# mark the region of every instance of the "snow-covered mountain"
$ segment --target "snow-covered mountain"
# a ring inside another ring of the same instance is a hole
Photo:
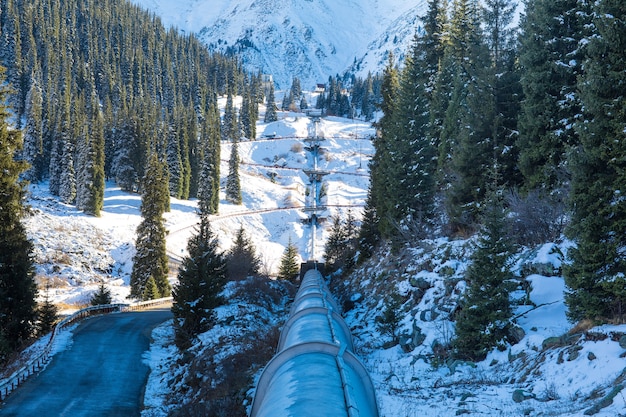
[[[406,50],[419,22],[418,16],[422,15],[426,8],[426,0],[182,0],[131,0],[135,3],[155,13],[167,27],[174,26],[187,33],[194,33],[212,49],[222,51],[230,50],[239,53],[248,69],[273,75],[276,85],[283,89],[289,87],[294,76],[299,77],[306,89],[318,82],[325,82],[330,75],[341,74],[352,68],[362,75],[379,70],[385,64],[385,52],[392,49],[398,57]]]

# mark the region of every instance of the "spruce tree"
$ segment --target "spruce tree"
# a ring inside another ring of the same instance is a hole
[[[23,213],[22,203],[25,192],[25,184],[19,180],[19,176],[27,167],[25,162],[15,160],[16,155],[21,149],[23,144],[20,132],[8,127],[9,111],[5,104],[9,96],[8,86],[0,81],[0,163],[0,222],[0,363],[4,360],[9,353],[18,347],[33,335],[37,315],[35,298],[38,290],[34,281],[34,271],[32,253],[33,247],[27,236],[25,228],[21,221]],[[0,80],[4,80],[4,69],[0,69]]]
[[[72,128],[78,128],[78,123],[72,125],[76,120],[73,121],[71,115],[71,77],[68,63],[65,67],[66,73],[64,77],[64,90],[62,103],[62,110],[60,126],[59,148],[61,152],[61,160],[59,162],[60,168],[57,172],[58,178],[58,195],[63,202],[69,204],[75,203],[76,195],[76,174],[74,165],[76,144],[75,142],[76,138],[72,134],[75,130]]]
[[[169,174],[169,192],[170,196],[180,199],[183,194],[183,186],[184,176],[179,137],[180,135],[179,129],[181,129],[180,120],[171,120],[170,123],[165,125],[167,142],[166,147],[167,162]]]
[[[38,309],[38,335],[43,336],[50,332],[54,327],[58,319],[58,307],[54,304],[50,298],[49,291],[50,287],[48,282],[46,285],[44,298],[43,302],[39,304]]]
[[[226,257],[228,276],[230,280],[242,280],[250,276],[257,275],[261,266],[261,262],[256,252],[256,250],[250,238],[246,234],[242,224],[237,233],[232,248],[227,252]]]
[[[243,94],[239,120],[241,124],[242,128],[241,132],[244,137],[250,139],[254,139],[252,131],[252,125],[255,121],[251,120],[252,111],[251,108],[252,104],[250,96],[250,87],[246,84],[244,87],[244,92]]]
[[[90,304],[94,306],[111,304],[112,300],[111,290],[105,285],[104,281],[101,281],[97,291],[93,295],[90,300]]]
[[[512,314],[509,298],[508,281],[512,275],[510,270],[511,264],[512,246],[507,237],[505,212],[501,194],[493,185],[485,204],[484,227],[478,241],[478,245],[471,258],[471,263],[466,272],[467,291],[463,301],[463,307],[456,320],[456,337],[453,343],[456,355],[462,359],[481,360],[495,347],[506,341]]]
[[[520,50],[519,61],[522,68],[521,85],[523,89],[523,97],[519,118],[519,132],[518,147],[520,151],[518,165],[524,179],[524,188],[528,190],[539,189],[548,194],[555,192],[563,193],[569,182],[570,173],[567,164],[567,156],[579,143],[578,134],[574,126],[582,114],[580,98],[578,92],[578,78],[582,72],[583,55],[580,47],[588,17],[582,8],[583,3],[577,0],[535,0],[526,2],[526,9],[521,21]]]
[[[441,143],[446,145],[446,155],[439,154],[445,160],[445,200],[451,233],[471,233],[479,226],[479,209],[484,198],[489,180],[489,168],[495,156],[493,125],[495,117],[495,100],[493,89],[495,74],[491,66],[489,52],[481,31],[478,3],[467,0],[455,0],[450,25],[451,39],[446,52],[450,54],[451,64],[454,69],[452,98],[448,106],[443,127]]]
[[[518,120],[520,108],[519,103],[522,96],[522,91],[518,61],[516,29],[513,25],[517,3],[513,0],[485,0],[483,8],[483,19],[484,35],[491,60],[491,64],[487,71],[490,95],[493,96],[493,119],[489,121],[493,146],[493,150],[500,172],[501,179],[505,186],[513,188],[519,186],[522,180],[518,165],[518,157],[519,151],[516,145],[518,137]]]
[[[161,294],[155,280],[153,276],[150,276],[147,281],[142,295],[142,301],[147,301],[155,299],[161,298]]]
[[[340,262],[343,254],[343,246],[346,239],[346,234],[341,216],[337,215],[333,215],[331,219],[332,223],[329,231],[329,235],[324,247],[324,258],[327,270],[333,272],[341,268]]]
[[[276,110],[275,97],[274,86],[272,82],[269,88],[269,92],[267,98],[266,107],[266,111],[264,119],[264,122],[267,123],[273,122],[278,120],[278,116]]]
[[[297,249],[295,245],[292,241],[290,236],[287,247],[285,249],[281,258],[280,263],[278,275],[278,279],[288,280],[294,282],[298,279],[298,275],[300,270],[300,266],[297,259],[298,257]]]
[[[227,278],[226,262],[218,247],[218,241],[211,229],[208,217],[208,213],[200,211],[200,221],[196,234],[190,238],[187,248],[189,255],[183,259],[178,275],[178,283],[174,286],[173,293],[174,303],[172,307],[177,346],[181,349],[189,347],[193,339],[199,334],[208,331],[214,324],[216,319],[214,309],[222,304],[223,300],[220,294],[225,286]]]
[[[105,180],[105,150],[104,123],[102,114],[96,101],[92,102],[92,111],[93,113],[91,127],[92,131],[91,135],[89,160],[93,163],[88,169],[90,181],[88,183],[89,195],[86,206],[86,211],[95,216],[99,216],[104,204]]]
[[[362,222],[358,234],[357,242],[358,254],[358,262],[361,263],[370,258],[380,240],[380,232],[378,227],[379,221],[376,209],[372,201],[371,192],[371,181],[363,214]]]
[[[163,214],[169,203],[169,196],[164,166],[155,153],[151,155],[143,182],[143,190],[141,207],[142,221],[137,229],[136,246],[136,253],[133,259],[133,266],[130,283],[131,287],[130,297],[144,299],[150,295],[146,291],[152,291],[147,285],[149,279],[153,279],[160,297],[166,297],[170,295],[170,285],[168,281],[168,257],[166,251],[166,238],[167,232],[164,225]]]
[[[399,76],[393,54],[389,53],[387,66],[385,67],[381,91],[382,100],[380,107],[383,114],[377,127],[377,134],[373,141],[374,154],[369,163],[370,175],[370,185],[367,206],[376,212],[376,217],[369,217],[364,220],[363,227],[371,230],[374,225],[378,230],[382,230],[380,219],[384,218],[386,226],[391,215],[386,211],[392,197],[390,193],[394,179],[392,178],[393,162],[392,157],[395,120],[394,112],[399,90]],[[368,223],[370,219],[376,221],[375,225]],[[373,238],[374,234],[367,234]]]
[[[238,140],[235,136],[231,145],[231,151],[229,161],[229,170],[226,183],[226,196],[227,200],[234,204],[242,204],[242,197],[239,173],[239,163]]]
[[[24,128],[24,147],[22,157],[29,164],[29,168],[23,175],[26,180],[32,183],[42,181],[47,173],[47,166],[45,166],[45,158],[43,140],[43,100],[41,87],[36,77],[32,76],[31,86],[27,95],[25,111],[26,124]]]
[[[223,136],[223,140],[232,141],[236,135],[236,128],[237,124],[236,113],[234,106],[232,94],[229,92],[224,110],[224,114],[222,120],[222,127],[221,131]]]
[[[205,138],[202,154],[198,188],[198,196],[200,211],[209,214],[216,214],[219,210],[220,169],[220,130],[219,111],[215,104],[211,104],[210,109],[205,119],[203,130],[203,134]]]
[[[394,122],[392,134],[391,164],[389,174],[393,180],[389,180],[390,196],[384,201],[387,205],[385,217],[381,217],[382,232],[390,235],[398,232],[394,228],[406,223],[417,223],[423,226],[427,226],[434,210],[435,178],[437,164],[435,145],[428,135],[429,120],[427,91],[429,80],[423,71],[424,58],[427,56],[425,46],[420,37],[416,35],[409,53],[406,58],[400,81],[397,102],[394,111]]]
[[[104,202],[105,178],[104,171],[104,142],[103,121],[96,100],[91,103],[92,118],[88,126],[84,126],[86,131],[88,127],[90,132],[86,132],[81,136],[78,154],[77,199],[76,200],[77,207],[87,213],[95,216],[99,216]]]
[[[182,168],[181,175],[181,188],[180,199],[189,199],[192,187],[191,185],[192,177],[190,142],[198,141],[197,115],[194,110],[192,103],[190,103],[187,113],[187,118],[183,117],[181,132],[179,136]]]
[[[337,214],[332,217],[332,224],[329,235],[324,248],[325,253],[324,257],[327,271],[332,272],[342,269],[349,269],[353,266],[358,244],[359,231],[356,226],[355,219],[351,211],[348,211],[347,216],[343,218]]]
[[[623,47],[626,43],[626,4],[619,0],[605,0],[593,4],[593,33],[587,38],[586,57],[583,65],[585,72],[579,84],[584,112],[585,123],[579,124],[580,145],[572,161],[571,201],[573,212],[569,235],[578,245],[567,252],[573,261],[564,271],[568,292],[566,296],[569,317],[573,320],[588,319],[600,322],[610,321],[619,322],[626,320],[626,239],[626,200],[624,196],[626,180],[626,130],[623,123],[626,118],[626,51]]]
[[[437,149],[439,145],[443,115],[449,99],[448,90],[450,85],[444,80],[440,80],[440,74],[446,73],[444,67],[445,38],[447,27],[447,1],[437,0],[429,0],[426,14],[420,18],[423,26],[423,32],[419,38],[421,54],[418,65],[421,69],[420,79],[424,86],[424,91],[427,101],[429,117],[427,128],[427,136],[432,145]]]

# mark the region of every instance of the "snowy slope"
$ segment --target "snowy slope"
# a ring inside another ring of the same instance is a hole
[[[306,260],[314,256],[321,261],[327,231],[323,228],[317,228],[314,251],[310,229],[300,221],[307,216],[303,213],[309,181],[301,169],[314,167],[311,154],[305,150],[304,140],[313,126],[310,119],[302,114],[281,112],[279,121],[270,124],[258,123],[258,140],[239,143],[242,205],[229,204],[221,194],[220,213],[211,218],[213,228],[219,238],[222,249],[227,250],[232,244],[236,232],[242,225],[260,252],[264,271],[275,275],[284,249],[290,239],[297,245],[302,259]],[[26,226],[34,245],[38,279],[42,286],[50,284],[50,294],[56,302],[68,304],[68,308],[87,303],[102,279],[113,289],[114,301],[123,303],[127,297],[134,250],[135,231],[141,220],[139,209],[141,201],[140,195],[123,192],[113,183],[108,183],[105,191],[104,206],[100,217],[87,216],[70,205],[63,204],[49,194],[47,184],[31,185],[29,202],[31,215],[26,218]],[[354,120],[329,118],[321,121],[318,133],[325,136],[323,157],[318,161],[318,167],[329,172],[325,179],[328,194],[324,201],[329,207],[326,216],[347,211],[351,206],[357,218],[366,198],[368,184],[367,163],[374,150],[369,139],[374,131],[370,124]],[[168,236],[167,248],[170,255],[177,258],[185,255],[187,242],[197,223],[196,200],[171,200],[171,212],[164,214]],[[228,174],[229,142],[222,145],[222,187]],[[218,102],[223,106],[227,99],[221,97]]]
[[[566,320],[563,296],[565,286],[560,271],[571,243],[566,241],[519,249],[515,271],[528,283],[527,292],[517,291],[515,299],[528,301],[515,307],[516,322],[525,332],[520,342],[501,352],[494,350],[485,361],[474,365],[460,362],[438,362],[434,351],[452,338],[455,324],[450,318],[465,286],[463,278],[473,243],[469,240],[433,239],[398,256],[377,256],[342,283],[349,295],[345,318],[354,336],[356,349],[374,380],[382,417],[437,416],[582,416],[597,409],[596,416],[608,417],[626,414],[626,346],[626,325],[595,327],[576,335],[567,335],[573,324]],[[115,301],[126,301],[136,227],[140,222],[139,195],[121,192],[113,183],[107,186],[104,209],[101,218],[89,217],[49,195],[44,184],[30,187],[31,214],[25,223],[35,246],[39,282],[51,281],[50,298],[71,308],[87,301],[101,279],[113,289]],[[240,143],[243,204],[237,207],[221,199],[220,214],[211,219],[223,249],[228,249],[239,226],[243,225],[259,251],[265,268],[274,272],[289,237],[296,242],[303,260],[312,255],[310,229],[300,222],[308,182],[302,171],[313,163],[301,140],[311,130],[311,119],[296,113],[281,113],[279,122],[257,124],[258,140]],[[366,123],[341,118],[326,118],[321,122],[320,131],[326,139],[319,167],[332,172],[324,178],[328,185],[328,202],[330,215],[352,205],[357,216],[367,194],[367,162],[373,150],[367,136],[374,132]],[[168,323],[153,333],[155,343],[146,358],[152,368],[144,416],[165,416],[171,387],[165,386],[179,366],[177,352],[171,347],[171,327]],[[182,256],[196,220],[196,201],[172,200],[172,212],[165,214],[170,255]],[[390,344],[390,335],[381,329],[379,321],[391,292],[399,295],[402,301],[399,329],[401,344]],[[238,328],[227,325],[243,311],[255,310],[238,299],[219,310],[225,321],[201,338],[206,347],[225,334],[237,334]],[[225,177],[230,145],[224,143],[222,172]],[[321,253],[327,231],[319,230],[317,253]],[[279,322],[280,317],[270,317],[268,312],[259,310],[264,322]],[[220,347],[236,349],[236,345]]]
[[[166,26],[174,26],[188,33],[194,33],[212,49],[224,51],[230,49],[240,53],[249,70],[272,74],[279,89],[289,88],[293,76],[299,77],[305,88],[312,88],[316,82],[325,82],[330,75],[341,74],[358,62],[357,70],[364,74],[381,69],[381,57],[388,48],[397,53],[405,50],[416,29],[418,15],[422,15],[426,7],[426,0],[236,0],[131,0],[135,3],[157,14]]]

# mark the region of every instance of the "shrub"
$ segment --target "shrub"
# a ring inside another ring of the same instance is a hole
[[[508,196],[507,200],[511,213],[509,217],[509,226],[514,242],[521,245],[533,245],[558,240],[562,234],[566,225],[565,204],[562,199],[557,196],[546,196],[537,190],[529,192],[526,196],[522,196],[516,191],[512,191]]]

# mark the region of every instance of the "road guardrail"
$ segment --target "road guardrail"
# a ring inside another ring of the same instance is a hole
[[[50,338],[42,352],[30,359],[7,379],[0,384],[0,401],[2,401],[12,392],[17,388],[29,377],[40,370],[47,364],[50,359],[53,345],[56,335],[70,325],[89,317],[96,315],[107,314],[117,312],[126,312],[143,310],[172,303],[173,299],[172,297],[158,299],[145,301],[129,304],[111,304],[92,306],[79,310],[68,316],[55,325],[50,334]]]

